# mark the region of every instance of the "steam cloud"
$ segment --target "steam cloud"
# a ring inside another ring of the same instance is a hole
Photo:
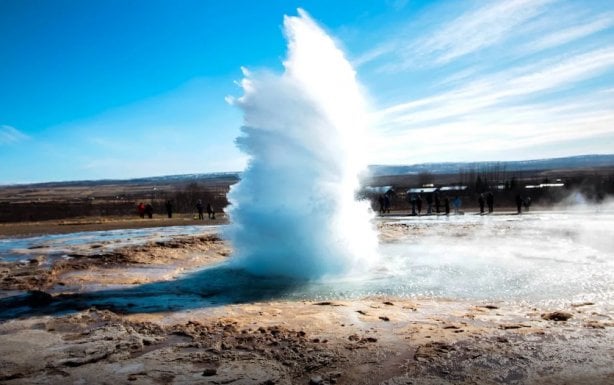
[[[352,67],[330,37],[303,11],[298,9],[299,17],[284,17],[285,32],[288,42],[288,57],[284,64],[285,72],[280,75],[265,72],[251,73],[245,69],[241,85],[245,95],[231,102],[243,110],[244,116],[242,135],[236,141],[240,149],[251,157],[241,181],[230,190],[232,224],[227,234],[234,247],[233,263],[255,274],[310,279],[347,273],[358,267],[368,267],[376,255],[377,237],[370,221],[372,216],[365,202],[358,202],[353,198],[358,185],[358,173],[366,166],[361,160],[361,150],[364,146],[367,122],[366,105]]]

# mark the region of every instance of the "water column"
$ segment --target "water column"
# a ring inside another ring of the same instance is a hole
[[[231,225],[227,234],[234,248],[233,263],[254,274],[283,276],[308,279],[351,273],[356,270],[368,268],[376,257],[377,238],[371,222],[372,216],[367,203],[354,200],[355,192],[359,186],[357,175],[366,165],[363,158],[368,120],[365,100],[352,67],[330,37],[303,11],[299,9],[297,17],[284,17],[284,29],[288,44],[288,52],[282,75],[261,71],[253,74],[244,68],[244,78],[241,83],[244,95],[230,101],[244,112],[242,134],[236,141],[239,148],[249,156],[249,161],[240,181],[229,192]]]

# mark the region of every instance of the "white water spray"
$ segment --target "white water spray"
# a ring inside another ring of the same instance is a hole
[[[348,273],[358,268],[367,268],[376,255],[377,238],[370,221],[372,216],[365,202],[358,202],[353,198],[358,185],[358,173],[366,166],[362,159],[367,123],[366,105],[352,67],[330,37],[303,11],[299,9],[299,17],[284,17],[285,32],[288,40],[288,56],[283,74],[259,73],[253,74],[245,70],[242,86],[245,95],[231,102],[244,110],[243,135],[236,140],[239,148],[251,157],[240,182],[231,189],[229,196],[231,203],[230,213],[232,224],[227,234],[234,247],[234,263],[254,274],[283,276],[311,279]]]

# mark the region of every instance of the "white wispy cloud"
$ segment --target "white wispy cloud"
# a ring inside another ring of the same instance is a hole
[[[23,141],[29,139],[30,137],[13,127],[8,125],[0,125],[0,145],[6,145],[15,143]]]
[[[440,29],[433,35],[422,39],[417,42],[413,50],[421,55],[433,55],[435,64],[443,64],[460,57],[497,44],[508,39],[512,31],[519,28],[524,24],[544,11],[547,4],[552,3],[552,0],[514,0],[510,1],[496,2],[461,15],[446,26]]]
[[[479,78],[438,94],[393,105],[381,110],[378,115],[382,130],[408,129],[417,124],[477,113],[486,108],[509,102],[522,103],[518,98],[524,98],[540,93],[553,92],[565,87],[569,87],[584,80],[598,76],[606,71],[614,69],[614,46],[612,46],[567,57],[553,58],[519,68],[513,68]]]
[[[606,14],[594,20],[581,20],[579,24],[563,29],[555,30],[539,38],[528,43],[522,48],[526,53],[540,51],[550,48],[560,46],[613,27],[614,25],[614,14]]]
[[[537,21],[556,0],[509,0],[511,1],[479,2],[479,7],[470,9],[450,20],[433,17],[431,22],[421,34],[412,33],[401,30],[393,34],[391,38],[380,42],[373,47],[357,57],[353,64],[359,66],[385,57],[389,59],[378,67],[378,72],[394,72],[403,71],[415,66],[428,67],[443,65],[494,46],[501,45]],[[588,33],[588,31],[576,31],[575,34]],[[592,27],[599,28],[600,24]]]

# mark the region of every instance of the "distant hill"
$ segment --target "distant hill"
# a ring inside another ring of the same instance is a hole
[[[221,172],[219,173],[191,174],[186,174],[148,177],[129,179],[109,179],[93,180],[65,181],[47,182],[28,184],[20,184],[20,186],[26,186],[36,188],[44,187],[48,188],[63,187],[86,186],[117,185],[152,185],[177,184],[195,182],[217,182],[215,181],[234,183],[239,180],[240,172]]]
[[[587,155],[568,157],[521,161],[457,162],[435,163],[428,163],[409,165],[374,165],[368,166],[368,176],[375,176],[415,175],[424,172],[428,172],[435,175],[456,174],[461,170],[482,169],[498,165],[500,169],[504,169],[509,172],[520,171],[530,171],[564,169],[570,170],[614,166],[614,154],[606,155]],[[219,173],[188,174],[147,177],[131,179],[114,179],[50,182],[19,185],[24,187],[41,188],[71,187],[80,186],[125,185],[174,185],[195,182],[233,184],[240,179],[240,172],[221,172]],[[1,189],[10,185],[0,186]]]
[[[386,176],[416,174],[424,172],[428,172],[432,174],[453,174],[457,173],[461,170],[482,169],[497,165],[507,171],[531,171],[561,169],[566,169],[570,170],[614,166],[614,154],[606,155],[586,155],[569,157],[519,161],[464,162],[428,163],[409,165],[372,165],[368,167],[368,172],[370,176]]]

